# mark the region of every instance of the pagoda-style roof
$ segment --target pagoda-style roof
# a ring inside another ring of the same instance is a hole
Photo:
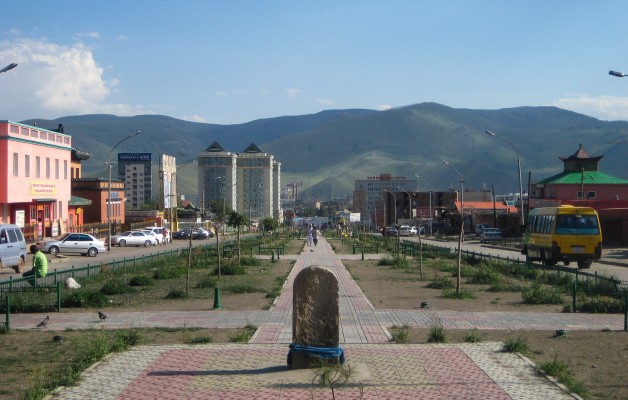
[[[209,152],[225,152],[226,150],[216,141],[215,141],[204,151]]]
[[[620,178],[598,171],[586,171],[565,171],[537,182],[536,185],[561,184],[567,185],[578,184],[583,184],[587,185],[598,184],[617,184],[624,185],[628,184],[628,180]]]
[[[582,160],[599,161],[604,156],[593,157],[588,154],[585,149],[584,149],[582,144],[579,144],[579,148],[578,149],[575,153],[568,157],[559,157],[562,161],[573,160]]]
[[[244,153],[263,153],[255,143],[252,143],[248,146],[247,146],[243,152]]]
[[[580,144],[578,149],[575,153],[568,157],[558,157],[563,161],[564,165],[564,172],[581,172],[582,170],[587,171],[598,171],[599,167],[599,162],[603,156],[593,157],[588,154],[584,149],[582,144]]]

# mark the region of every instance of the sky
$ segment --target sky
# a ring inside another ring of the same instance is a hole
[[[265,118],[316,113],[323,110],[358,108],[382,110],[425,102],[437,102],[454,108],[497,109],[524,106],[555,106],[605,120],[628,120],[628,79],[609,76],[608,70],[628,71],[628,2],[624,0],[593,1],[511,0],[407,0],[263,1],[161,0],[105,1],[77,0],[23,0],[4,3],[0,17],[0,68],[15,62],[19,66],[0,75],[0,120],[51,119],[70,115],[111,114],[122,116],[158,114],[195,122],[234,124]]]

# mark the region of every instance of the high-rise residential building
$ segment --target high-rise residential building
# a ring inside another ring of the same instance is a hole
[[[210,206],[215,204],[222,203],[226,210],[233,209],[236,202],[236,160],[237,154],[232,152],[226,151],[218,142],[213,142],[211,145],[197,156],[198,164],[198,189],[200,205],[203,210],[221,213],[223,210],[212,210]]]
[[[118,153],[118,178],[125,183],[126,207],[127,210],[140,210],[146,205],[150,204],[152,200],[152,177],[151,172],[152,162],[151,153]]]
[[[204,151],[198,154],[198,178],[199,194],[204,208],[208,209],[211,204],[217,205],[221,201],[226,209],[234,209],[255,221],[265,217],[274,217],[281,221],[282,214],[280,202],[280,163],[274,160],[274,156],[262,151],[253,143],[246,148],[241,154],[227,151],[215,141]],[[210,210],[217,213],[223,210]]]

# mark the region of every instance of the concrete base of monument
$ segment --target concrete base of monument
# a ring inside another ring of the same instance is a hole
[[[345,360],[343,359],[341,363],[341,357],[335,357],[327,358],[323,359],[315,355],[305,352],[301,352],[291,351],[288,355],[288,366],[294,369],[302,369],[319,368],[325,366],[341,365]]]

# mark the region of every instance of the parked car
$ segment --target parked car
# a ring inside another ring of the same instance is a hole
[[[394,227],[386,227],[383,233],[383,236],[390,237],[397,237],[398,233],[397,229]]]
[[[203,228],[196,228],[192,230],[192,239],[206,239],[210,238],[214,236],[213,233]]]
[[[171,235],[173,240],[178,240],[187,239],[189,238],[188,233],[188,231],[184,230],[179,230],[171,233],[173,234]]]
[[[17,273],[21,273],[24,269],[27,251],[27,247],[25,239],[19,226],[14,224],[0,224],[0,270],[4,267],[12,267]]]
[[[111,246],[117,245],[121,247],[130,246],[143,246],[147,247],[157,244],[157,240],[153,234],[142,232],[144,231],[127,231],[117,235],[111,236]]]
[[[481,234],[480,237],[480,242],[483,243],[497,241],[502,239],[502,235],[500,229],[498,228],[485,228]]]
[[[164,236],[163,234],[164,228],[162,227],[146,227],[145,230],[149,230],[153,233],[157,240],[158,244],[162,244],[164,240]]]
[[[53,255],[60,253],[77,254],[86,255],[94,258],[98,253],[107,251],[104,242],[89,234],[81,233],[67,233],[51,240],[38,241],[36,244],[42,252],[46,252]]]
[[[150,236],[154,237],[155,241],[156,242],[152,245],[156,245],[159,244],[159,240],[156,236],[154,232],[150,229],[141,229],[140,231]]]
[[[399,236],[410,236],[417,235],[418,233],[416,227],[410,226],[401,226],[399,229]]]
[[[481,235],[484,229],[490,227],[490,225],[488,224],[476,224],[475,227],[475,234],[478,238]]]

